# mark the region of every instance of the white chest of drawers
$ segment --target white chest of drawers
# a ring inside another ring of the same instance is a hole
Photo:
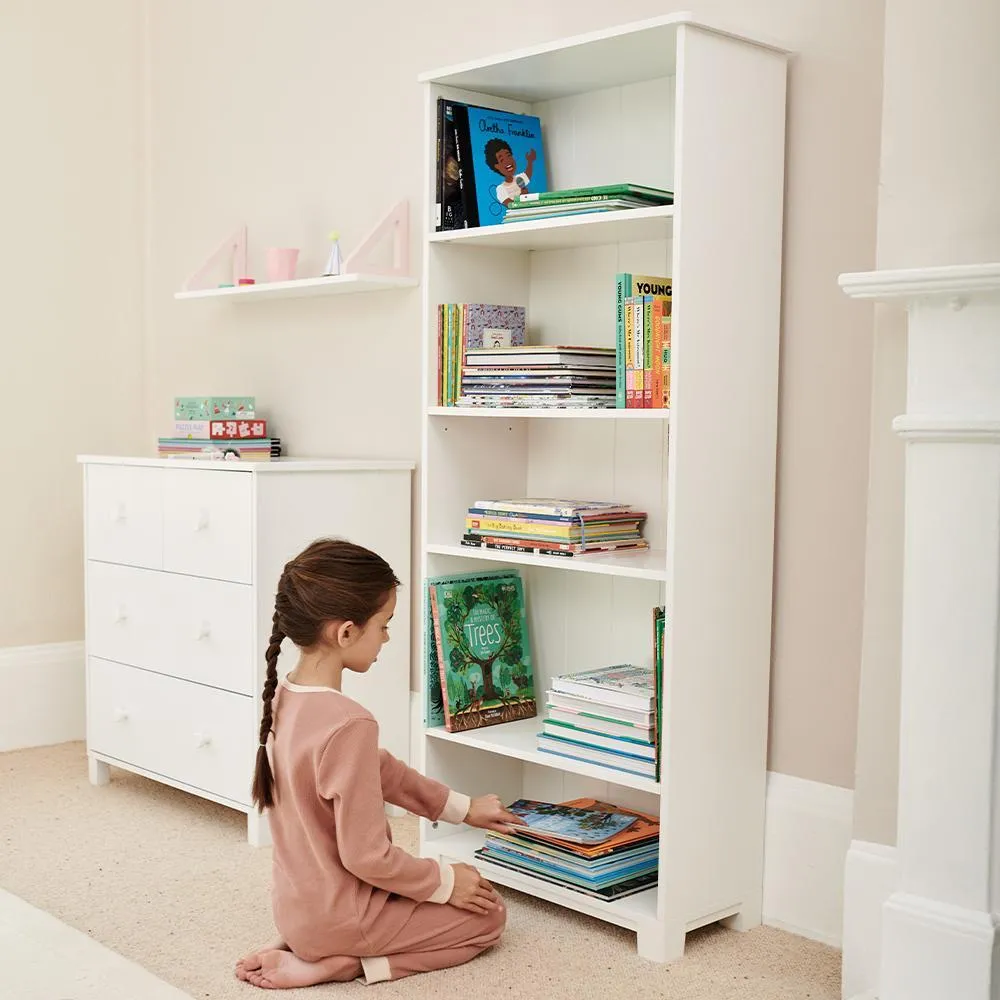
[[[268,841],[267,827],[249,803],[275,586],[285,562],[317,537],[343,537],[378,551],[406,585],[410,578],[411,462],[371,460],[279,460],[267,463],[207,463],[202,461],[83,456],[85,491],[85,561],[87,688],[87,745],[92,783],[107,783],[109,765],[124,768],[248,813],[248,837],[255,845]],[[410,600],[398,601],[390,642],[370,674],[345,676],[345,692],[368,707],[379,721],[383,746],[405,761],[409,753]],[[295,648],[286,641],[278,666],[282,674],[295,664]]]

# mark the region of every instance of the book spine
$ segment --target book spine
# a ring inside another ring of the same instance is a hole
[[[465,217],[465,228],[474,228],[480,225],[472,159],[472,151],[467,106],[456,102],[453,106],[453,118],[456,141],[456,151],[459,168],[459,185]]]
[[[644,402],[644,375],[645,353],[644,321],[645,307],[644,297],[639,295],[634,297],[634,337],[635,355],[634,359],[635,377],[635,408],[643,408]]]
[[[438,98],[436,104],[436,168],[435,231],[441,231],[443,222],[443,203],[445,147],[444,135],[445,119],[445,102],[444,98]]]
[[[653,297],[651,312],[651,362],[650,379],[651,385],[650,408],[663,408],[662,326],[664,307],[663,299],[659,297]]]
[[[663,325],[663,349],[662,356],[663,378],[663,407],[669,409],[671,402],[671,328],[672,318],[669,314],[664,316]]]
[[[625,368],[626,350],[624,334],[624,300],[626,296],[626,287],[632,277],[627,273],[618,273],[616,277],[616,408],[626,408],[626,385]]]
[[[625,390],[626,399],[625,406],[630,409],[635,407],[635,382],[634,359],[635,355],[634,332],[634,304],[633,299],[630,294],[625,300]]]
[[[441,635],[442,627],[436,586],[429,587],[435,647],[436,647],[445,729],[452,732],[452,718],[449,705],[446,670]]]
[[[643,390],[643,408],[652,408],[653,392],[653,376],[652,372],[653,360],[653,319],[654,315],[653,308],[655,300],[653,296],[646,296],[644,300],[644,330],[643,345],[644,349],[643,364],[644,369]]]

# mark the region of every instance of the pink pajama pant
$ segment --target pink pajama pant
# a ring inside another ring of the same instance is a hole
[[[486,914],[479,914],[459,909],[449,904],[423,903],[416,906],[410,918],[398,933],[382,945],[380,955],[360,955],[364,982],[368,984],[399,979],[418,973],[440,970],[463,964],[497,943],[506,925],[506,909],[501,901],[499,908]],[[322,959],[332,978],[344,981],[356,978],[358,958],[344,956]]]

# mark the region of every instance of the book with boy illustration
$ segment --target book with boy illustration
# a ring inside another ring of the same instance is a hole
[[[536,716],[537,710],[523,584],[517,571],[498,571],[428,579],[426,587],[426,636],[427,702],[424,713],[429,726],[443,726],[449,731],[462,731]]]
[[[524,192],[540,193],[547,190],[548,180],[541,124],[539,117],[438,99],[438,203],[441,207],[437,229],[471,228],[502,223],[509,206]],[[453,194],[449,197],[448,179],[457,176],[462,211],[457,211]],[[452,147],[456,153],[453,162],[449,155]]]
[[[659,824],[658,817],[590,798],[583,798],[561,803],[542,803],[531,800],[518,800],[508,808],[529,821],[530,826],[513,828],[505,833],[490,831],[486,835],[483,847],[474,853],[482,861],[607,901],[623,898],[656,885],[658,876]],[[548,828],[573,837],[551,835]]]

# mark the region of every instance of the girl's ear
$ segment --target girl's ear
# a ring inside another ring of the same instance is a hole
[[[332,623],[333,634],[331,637],[335,645],[341,648],[348,648],[356,641],[359,631],[358,627],[351,620],[346,622]]]

